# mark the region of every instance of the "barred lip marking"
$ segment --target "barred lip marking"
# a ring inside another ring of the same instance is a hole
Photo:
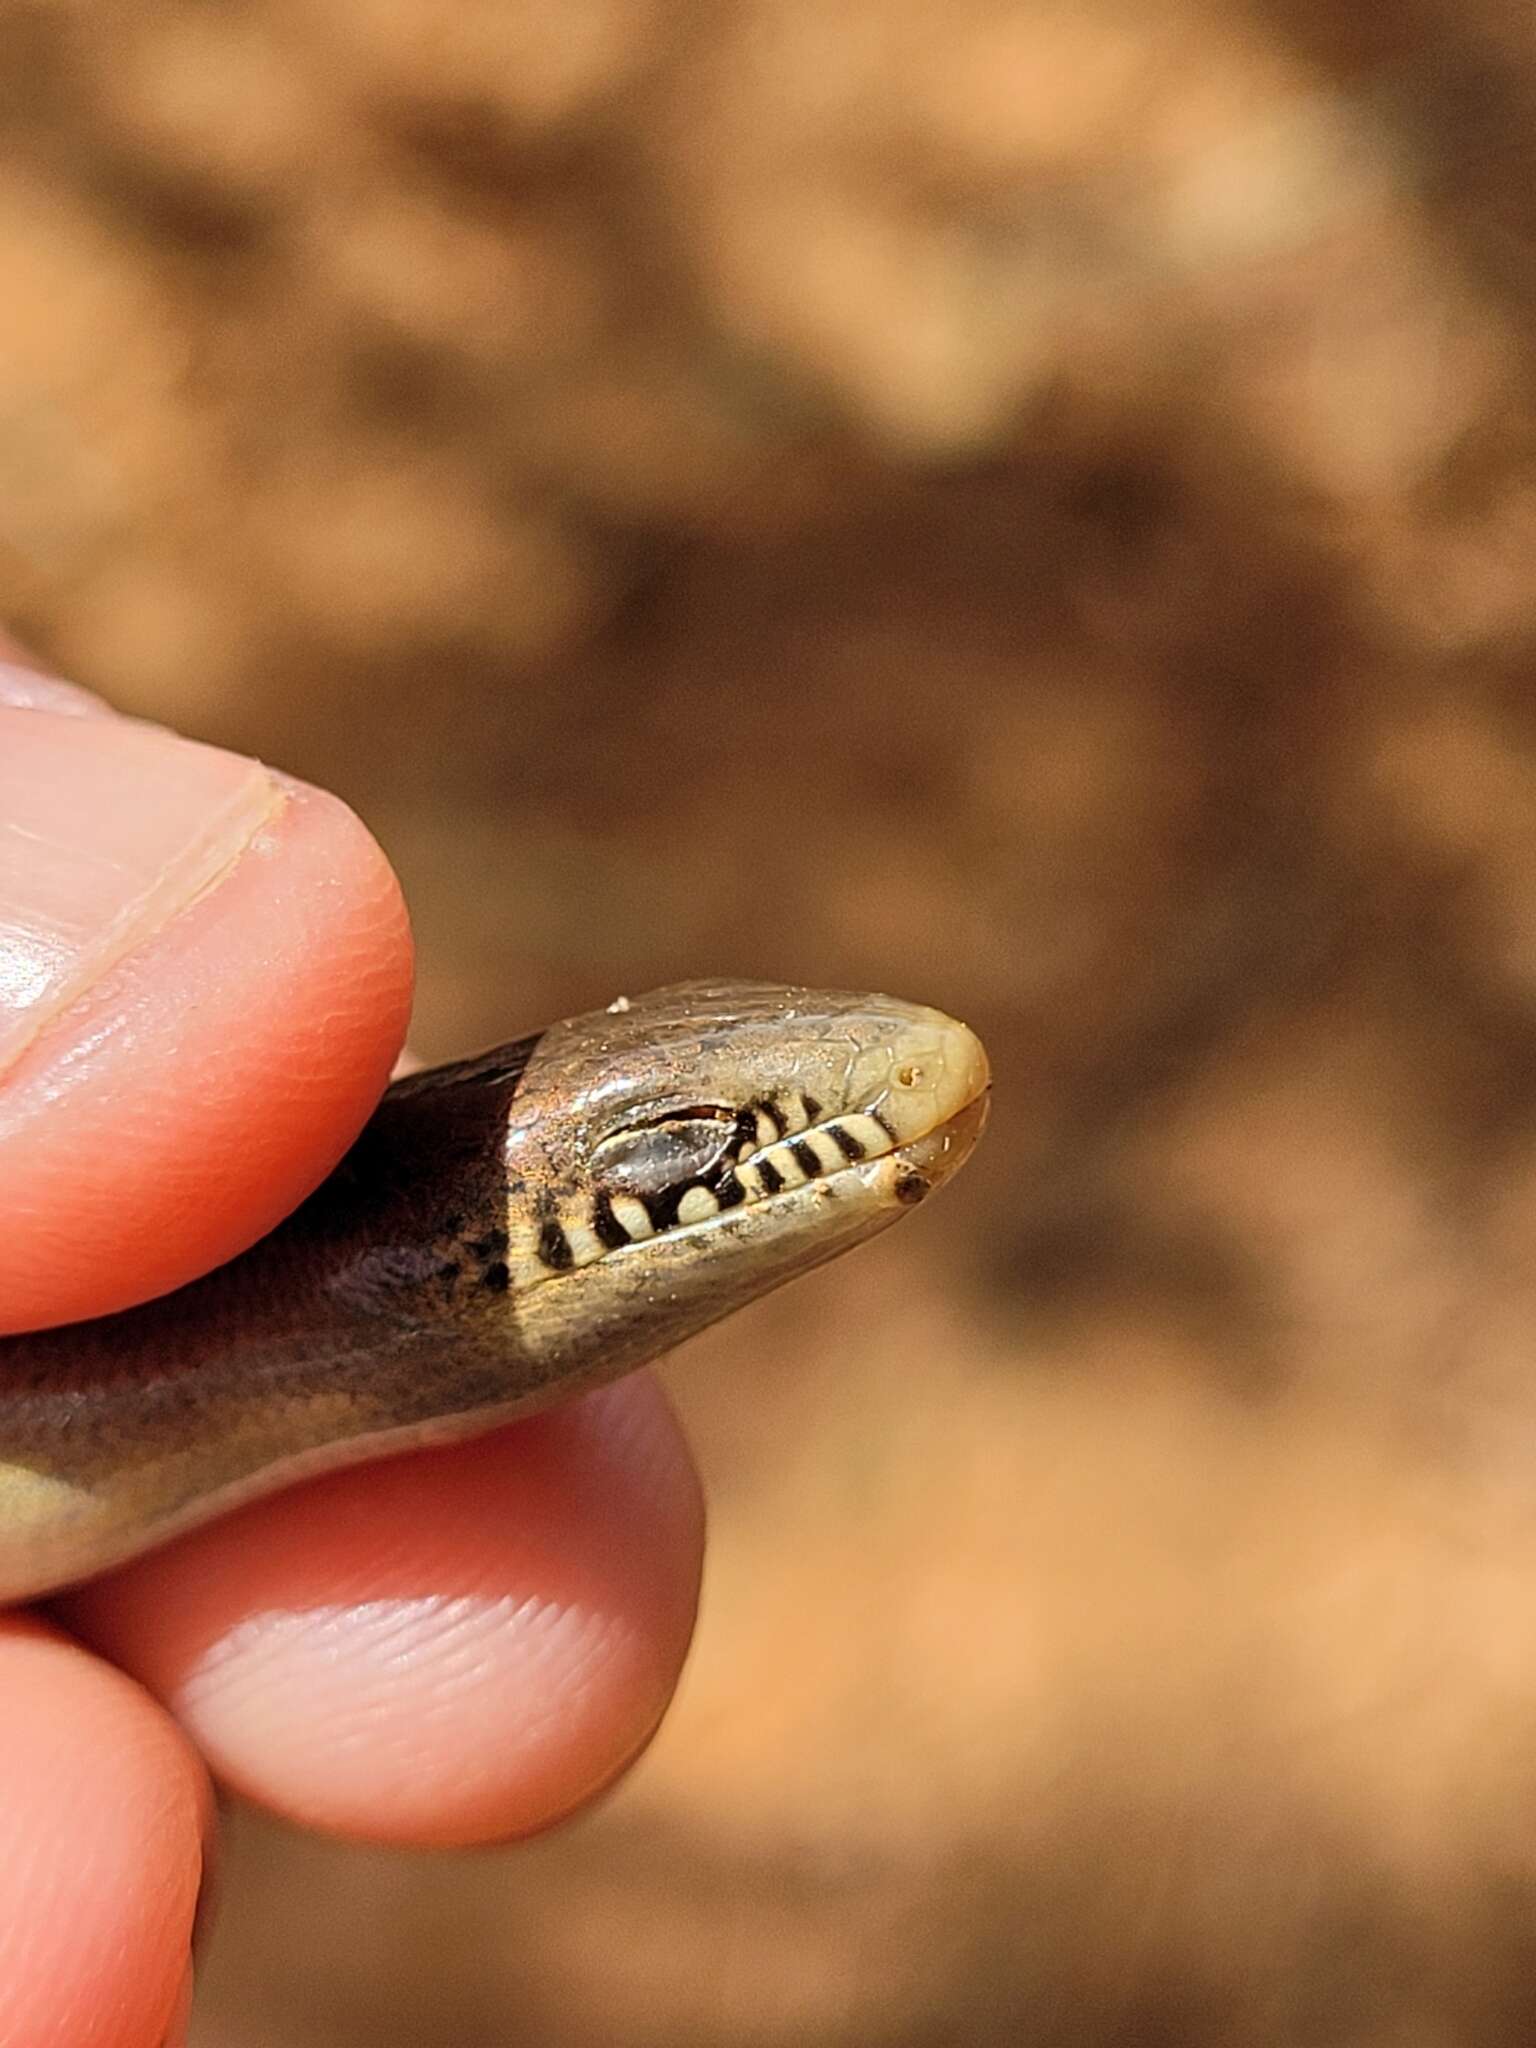
[[[637,1197],[623,1195],[612,1198],[612,1207],[616,1223],[623,1227],[631,1241],[643,1241],[654,1234],[654,1226],[645,1205]]]
[[[792,1187],[802,1184],[805,1177],[803,1168],[793,1155],[791,1142],[787,1141],[772,1148],[763,1155],[763,1163],[771,1165],[779,1177],[782,1186]]]
[[[863,1147],[865,1157],[882,1155],[895,1141],[886,1127],[874,1116],[866,1112],[850,1112],[839,1119],[835,1129]],[[843,1143],[842,1137],[834,1136],[834,1142]]]
[[[592,1214],[593,1229],[600,1243],[610,1251],[632,1242],[631,1232],[617,1214],[612,1198],[606,1190],[600,1190],[595,1199]]]
[[[928,1131],[904,1139],[881,1104],[825,1118],[823,1104],[812,1094],[794,1092],[748,1103],[734,1113],[735,1131],[705,1174],[643,1196],[597,1189],[579,1216],[559,1216],[546,1192],[534,1221],[539,1229],[535,1245],[523,1235],[518,1272],[526,1271],[529,1248],[544,1267],[560,1274],[671,1230],[699,1226],[748,1202],[778,1195],[896,1153],[892,1195],[902,1205],[920,1200],[932,1183],[901,1154]],[[767,1132],[775,1136],[754,1150],[754,1137]],[[494,1276],[482,1274],[484,1285],[497,1286]],[[796,1124],[799,1114],[820,1121]]]
[[[541,1227],[537,1249],[539,1258],[545,1265],[558,1272],[569,1271],[575,1263],[573,1251],[565,1231],[557,1219],[546,1218]]]
[[[701,1222],[720,1212],[717,1198],[708,1188],[695,1183],[684,1191],[677,1205],[678,1222],[683,1225]]]
[[[579,1217],[566,1220],[563,1225],[570,1246],[574,1264],[578,1267],[592,1263],[603,1256],[606,1248],[593,1227],[585,1220]]]
[[[757,1144],[761,1147],[767,1147],[786,1134],[789,1123],[775,1101],[762,1097],[752,1105],[756,1121]]]

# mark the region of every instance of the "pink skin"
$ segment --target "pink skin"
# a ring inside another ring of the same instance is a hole
[[[656,1388],[644,1375],[466,1447],[407,1455],[314,1483],[253,1507],[54,1603],[68,1636],[18,1615],[0,1627],[0,1787],[8,1849],[0,1875],[0,2035],[49,2048],[152,2048],[184,2037],[192,1921],[210,1815],[204,1769],[297,1822],[375,1841],[464,1845],[534,1833],[602,1791],[643,1748],[671,1696],[692,1629],[703,1518],[689,1455]],[[283,782],[272,808],[244,765],[191,747],[144,819],[94,752],[72,776],[68,732],[121,733],[125,761],[144,735],[0,645],[0,1244],[0,1330],[65,1322],[172,1286],[262,1233],[336,1158],[368,1111],[397,1050],[410,994],[410,940],[391,875],[367,832],[334,798]],[[2,835],[23,807],[58,820],[29,905],[30,857],[7,861]],[[48,1015],[17,1025],[18,989]],[[45,720],[47,737],[19,738],[16,725]]]
[[[125,851],[155,864],[179,834],[134,828],[144,772],[136,758],[114,779],[96,736],[141,735],[129,721],[70,719],[0,707],[0,957],[27,953],[19,925],[48,883],[48,966],[34,1008],[0,1002],[0,1236],[8,1251],[0,1277],[0,1333],[83,1319],[174,1288],[264,1235],[336,1162],[382,1092],[405,1030],[410,996],[410,942],[400,893],[379,849],[347,807],[321,792],[261,775],[256,788],[280,808],[222,817],[212,859],[233,858],[188,904],[208,862],[185,860],[175,888],[119,911]],[[34,834],[17,840],[6,889],[5,820],[23,802],[33,818],[52,812],[76,844],[87,828],[100,859],[47,859]],[[189,813],[203,800],[228,805],[229,788],[201,771],[234,758],[153,734],[154,751],[192,760],[176,794]],[[91,740],[91,804],[69,807],[72,758]],[[156,786],[153,824],[164,823],[168,794]]]

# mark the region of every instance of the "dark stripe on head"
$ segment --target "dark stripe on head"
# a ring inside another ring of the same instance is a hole
[[[817,1177],[825,1171],[823,1163],[814,1146],[804,1139],[796,1138],[790,1144],[791,1153],[808,1178]]]
[[[823,1113],[823,1105],[818,1099],[807,1093],[802,1093],[800,1098],[808,1123],[815,1123],[819,1121]]]
[[[734,1171],[727,1169],[715,1179],[712,1190],[722,1210],[734,1207],[744,1201],[746,1190]]]
[[[601,1190],[596,1197],[593,1206],[593,1228],[600,1242],[608,1249],[617,1249],[631,1242],[630,1233],[615,1214],[610,1196],[606,1190]]]
[[[406,1102],[447,1090],[456,1090],[467,1084],[496,1088],[519,1083],[544,1034],[540,1032],[518,1041],[502,1045],[470,1058],[420,1071],[392,1083],[385,1098],[387,1104]]]
[[[854,1163],[863,1159],[866,1155],[866,1148],[858,1138],[841,1124],[834,1121],[825,1127],[847,1162]]]
[[[757,1163],[757,1171],[767,1194],[775,1194],[783,1189],[785,1184],[783,1174],[765,1157]]]
[[[893,1124],[880,1108],[876,1107],[869,1112],[873,1119],[877,1123],[894,1145],[898,1142],[898,1133]]]
[[[545,1265],[556,1271],[568,1271],[574,1264],[574,1255],[568,1239],[560,1223],[552,1216],[543,1222],[538,1243],[538,1256]]]

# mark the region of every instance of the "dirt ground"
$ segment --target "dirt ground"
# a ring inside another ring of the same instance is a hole
[[[445,1056],[640,987],[707,971],[894,989],[953,1008],[984,1033],[998,1074],[992,1132],[956,1189],[897,1234],[689,1347],[667,1369],[707,1473],[715,1540],[697,1648],[671,1723],[626,1788],[567,1832],[516,1852],[418,1859],[321,1845],[236,1816],[197,2048],[991,2048],[1467,2048],[1528,2038],[1536,2007],[1536,18],[1501,0],[1348,8],[1317,0],[561,0],[0,0],[0,616],[114,701],[336,785],[372,823],[406,879],[422,948],[419,1048]]]

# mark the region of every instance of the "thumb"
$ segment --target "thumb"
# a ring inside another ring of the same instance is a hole
[[[84,694],[0,652],[0,1333],[92,1316],[168,1290],[242,1249],[287,1213],[340,1156],[384,1085],[404,1033],[410,994],[410,940],[397,884],[374,840],[341,802],[246,759],[107,712]]]

